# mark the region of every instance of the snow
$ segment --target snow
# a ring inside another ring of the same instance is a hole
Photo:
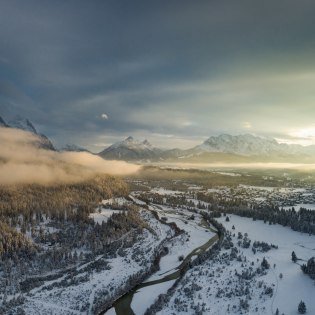
[[[183,194],[183,192],[182,191],[174,190],[168,190],[161,187],[157,187],[159,188],[154,188],[150,191],[153,193],[156,193],[162,195],[172,195]]]
[[[166,217],[168,218],[167,222],[174,222],[178,227],[186,232],[190,239],[184,243],[180,245],[179,252],[185,256],[189,254],[193,249],[202,245],[208,241],[214,234],[200,224],[201,222],[201,215],[193,213],[195,217],[194,221],[189,219],[192,213],[184,209],[172,209],[171,207],[163,206],[159,206],[160,207],[155,209],[158,213],[160,217]],[[161,260],[161,270],[163,270],[163,265],[165,258],[166,260],[171,259],[173,262],[175,257],[169,258],[173,255],[168,255]],[[170,264],[166,263],[167,266],[166,269],[170,269]],[[176,251],[176,246],[174,246],[173,251]]]
[[[175,209],[165,206],[161,206],[155,207],[153,204],[152,208],[157,211],[159,216],[168,218],[167,222],[175,222],[178,227],[186,232],[170,240],[166,245],[169,249],[169,253],[161,258],[160,263],[160,270],[147,279],[145,282],[148,282],[160,279],[174,272],[181,263],[178,258],[181,254],[185,257],[189,254],[196,248],[204,244],[216,234],[201,226],[201,218],[200,214],[194,214],[196,219],[192,220],[187,219],[193,214],[185,209]],[[132,304],[131,305],[133,310],[137,315],[144,314],[145,310],[155,301],[159,294],[164,293],[171,287],[175,280],[172,280],[152,286],[148,286],[141,289],[133,296]]]
[[[96,223],[102,224],[102,222],[107,222],[107,221],[112,215],[112,214],[116,213],[120,213],[123,211],[119,210],[115,210],[111,209],[101,208],[100,211],[95,212],[90,214],[89,217],[93,219],[95,222]]]
[[[102,200],[101,204],[104,205],[108,205],[117,204],[121,206],[122,205],[129,203],[127,199],[123,197],[118,197],[116,198],[112,198],[104,200]]]
[[[172,286],[175,281],[176,280],[171,280],[169,281],[157,284],[152,286],[148,286],[140,289],[133,297],[132,301],[131,306],[135,314],[139,315],[144,313],[149,306],[152,305],[158,296],[159,295],[164,293]],[[108,315],[107,312],[106,315]],[[114,314],[116,313],[111,313]]]
[[[131,194],[129,196],[135,204],[142,206],[147,204],[146,203],[146,202],[143,201],[137,198]]]
[[[26,301],[23,306],[26,314],[87,314],[91,314],[94,303],[97,296],[105,296],[104,290],[111,292],[111,288],[118,289],[124,286],[129,276],[141,271],[146,265],[151,264],[151,260],[153,256],[153,252],[166,237],[168,237],[172,230],[166,225],[162,225],[155,219],[151,213],[144,211],[140,213],[154,231],[154,235],[145,228],[142,234],[139,235],[137,240],[131,248],[124,248],[125,254],[124,256],[117,255],[113,258],[105,258],[111,269],[104,269],[99,272],[95,271],[85,272],[84,268],[95,261],[100,259],[104,259],[102,255],[96,257],[94,261],[77,267],[78,275],[74,276],[79,281],[73,285],[61,286],[57,286],[69,275],[65,272],[63,276],[51,281],[47,281],[41,286],[31,290],[30,295],[25,295]],[[143,259],[139,261],[132,258],[136,248],[139,249]],[[123,241],[128,236],[127,232],[119,241]],[[81,281],[78,279],[88,276],[87,281]],[[57,284],[51,289],[44,287],[53,284]]]
[[[230,172],[217,172],[215,173],[227,176],[237,177],[241,176],[241,174]]]
[[[293,231],[289,228],[278,225],[271,225],[234,215],[229,215],[230,221],[226,222],[224,216],[218,219],[231,233],[236,235],[233,239],[235,245],[237,242],[237,232],[247,233],[252,242],[261,241],[277,245],[279,249],[273,249],[265,253],[258,252],[254,254],[252,250],[238,247],[239,252],[246,258],[246,262],[234,260],[229,265],[224,265],[219,261],[209,260],[199,266],[189,269],[181,281],[170,301],[159,314],[164,315],[174,314],[174,300],[179,298],[184,299],[182,289],[197,284],[201,289],[195,292],[193,297],[196,304],[204,302],[208,310],[205,314],[218,315],[225,314],[236,315],[241,314],[237,308],[227,311],[228,307],[239,304],[240,296],[234,296],[230,298],[216,296],[217,290],[231,288],[236,279],[235,270],[241,273],[244,268],[252,263],[257,268],[265,256],[271,267],[267,274],[253,279],[251,290],[251,308],[249,314],[255,313],[265,315],[274,313],[278,307],[281,314],[296,315],[298,303],[302,300],[306,303],[308,314],[315,314],[315,290],[314,281],[307,276],[303,274],[299,265],[315,255],[315,236]],[[171,229],[154,218],[151,212],[143,209],[140,214],[150,225],[156,234],[144,230],[132,247],[125,249],[125,256],[118,256],[106,260],[112,269],[99,272],[90,272],[88,281],[65,287],[56,286],[49,290],[43,287],[64,280],[67,274],[55,280],[48,281],[43,285],[31,291],[31,295],[26,296],[25,310],[27,314],[91,314],[95,298],[106,289],[123,287],[129,276],[143,270],[144,266],[131,258],[136,249],[148,250],[145,264],[149,264],[154,249],[171,234]],[[160,218],[166,217],[168,223],[173,222],[186,232],[167,241],[163,246],[167,246],[169,250],[168,254],[160,259],[160,269],[144,282],[160,279],[174,272],[180,264],[178,257],[182,255],[185,257],[195,249],[204,244],[215,235],[205,226],[200,214],[191,212],[180,207],[175,208],[164,205],[151,204],[148,209],[155,210]],[[145,310],[155,301],[159,294],[164,293],[172,286],[175,280],[165,282],[143,288],[134,294],[131,306],[135,314],[144,314]],[[138,199],[135,194],[130,194],[131,202],[124,198],[113,198],[102,201],[100,208],[90,215],[92,219],[100,224],[107,221],[111,215],[123,211],[110,209],[110,205],[116,204],[121,205],[132,202],[140,206],[147,204]],[[260,196],[273,192],[281,194],[291,193],[306,194],[306,188],[283,188],[240,185],[242,189],[258,191],[255,201],[265,201],[266,197]],[[259,281],[263,281],[268,286],[273,288],[273,297],[262,296],[262,289],[258,289],[257,285]],[[170,190],[159,187],[150,191],[163,195],[183,194],[183,192]],[[315,204],[300,203],[295,206],[297,210],[301,207],[315,210]],[[301,260],[296,264],[291,261],[291,254],[293,250]],[[82,271],[89,263],[76,268],[81,272],[77,278],[89,275]],[[222,189],[210,188],[207,192],[228,192],[228,187]],[[177,314],[197,314],[191,307],[186,310]],[[199,201],[185,196],[197,205]],[[113,307],[106,314],[115,314]],[[209,272],[213,272],[215,276],[209,278]],[[102,255],[95,258],[95,260],[102,259]],[[284,274],[283,279],[279,278],[280,273]],[[224,254],[227,250],[222,250],[220,254]],[[121,239],[127,238],[128,232]],[[200,270],[208,274],[200,274]]]
[[[315,300],[314,302],[315,290],[314,281],[307,276],[303,274],[298,264],[294,264],[291,260],[291,254],[294,250],[298,257],[306,261],[315,254],[315,236],[309,236],[308,234],[296,232],[289,228],[278,225],[273,225],[265,224],[261,221],[253,221],[252,219],[244,218],[234,215],[230,215],[230,222],[225,222],[224,217],[219,220],[228,229],[232,231],[232,226],[235,225],[235,234],[239,231],[243,233],[248,233],[250,239],[262,241],[278,245],[279,249],[270,251],[264,254],[258,254],[266,257],[271,266],[275,263],[276,267],[273,272],[269,275],[269,280],[277,285],[277,289],[272,306],[275,313],[277,307],[281,313],[288,315],[296,315],[298,303],[302,300],[306,303],[308,314],[315,314]],[[279,273],[283,273],[283,279],[279,279]],[[249,250],[248,256],[253,256]],[[258,257],[256,253],[255,257]]]
[[[252,250],[238,247],[241,254],[246,258],[246,262],[234,260],[229,264],[224,264],[219,260],[215,261],[209,260],[198,266],[187,271],[170,300],[158,315],[169,315],[177,313],[184,314],[196,314],[195,309],[191,308],[191,300],[187,299],[184,291],[194,285],[200,286],[197,291],[193,291],[192,296],[194,305],[205,303],[206,310],[203,314],[220,315],[229,314],[238,315],[242,313],[238,308],[241,297],[233,295],[228,298],[224,296],[217,296],[218,289],[222,289],[227,293],[238,281],[235,275],[235,270],[241,273],[245,266],[259,267],[264,256],[271,265],[266,275],[256,276],[252,281],[252,285],[250,289],[250,311],[244,311],[243,314],[275,314],[277,308],[286,315],[296,315],[298,304],[302,299],[305,303],[309,314],[315,314],[315,290],[314,281],[302,273],[300,266],[291,261],[291,254],[294,249],[299,259],[307,260],[314,255],[315,245],[315,236],[296,232],[288,228],[277,225],[271,225],[230,214],[230,222],[226,222],[224,217],[218,219],[227,229],[237,235],[233,239],[234,244],[237,239],[238,232],[247,233],[252,242],[261,241],[274,244],[280,247],[264,253],[258,252],[254,254]],[[264,287],[257,286],[261,280],[268,287],[273,288],[273,296],[261,294]],[[175,305],[175,299],[183,301],[189,307],[179,312]],[[222,249],[220,256],[226,250]],[[283,273],[283,279],[278,276]],[[208,275],[213,272],[213,277]],[[234,224],[235,230],[231,229]]]
[[[187,190],[200,190],[204,188],[201,186],[195,185],[191,185],[187,187]]]
[[[266,191],[271,192],[277,188],[275,187],[259,186],[255,186],[240,184],[239,187],[246,189],[261,190],[262,190]]]

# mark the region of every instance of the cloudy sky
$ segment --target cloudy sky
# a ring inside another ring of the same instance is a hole
[[[247,133],[275,137],[287,142],[310,143],[315,141],[315,4],[314,0],[216,1],[85,1],[5,0],[0,2],[0,116],[8,120],[17,114],[27,117],[59,146],[70,142],[88,147],[94,151],[99,151],[106,145],[131,135],[140,139],[148,138],[153,144],[165,147],[189,147],[199,143],[209,136],[224,133],[238,134]]]

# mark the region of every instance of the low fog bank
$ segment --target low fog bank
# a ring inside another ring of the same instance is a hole
[[[271,169],[283,169],[283,170],[287,169],[308,171],[315,170],[315,163],[280,163],[264,162],[256,163],[258,162],[248,163],[170,163],[164,162],[166,163],[157,163],[153,165],[161,167],[184,169],[195,169],[208,170],[221,168],[234,169],[260,169],[264,170]]]
[[[98,174],[123,175],[128,175],[137,172],[140,168],[140,166],[120,161],[106,161],[99,157],[86,152],[58,152],[45,150],[38,147],[38,137],[28,132],[11,128],[0,128],[0,184],[36,183],[41,184],[70,183],[82,181],[89,179]]]

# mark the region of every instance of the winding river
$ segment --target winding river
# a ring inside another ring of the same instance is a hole
[[[207,228],[213,232],[217,233],[212,237],[204,244],[196,248],[187,255],[179,266],[176,267],[172,273],[155,280],[151,281],[143,282],[136,286],[131,290],[114,302],[113,306],[110,310],[102,312],[101,314],[107,314],[126,315],[136,315],[132,309],[131,305],[134,295],[141,289],[150,286],[154,286],[168,281],[175,280],[181,275],[181,272],[184,272],[185,268],[191,261],[192,257],[200,254],[208,250],[219,238],[217,232],[210,227]],[[158,271],[150,276],[157,275]],[[149,307],[150,305],[146,306]]]

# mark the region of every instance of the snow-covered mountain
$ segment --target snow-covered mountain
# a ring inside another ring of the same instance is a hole
[[[39,133],[38,132],[31,121],[26,118],[24,118],[20,116],[16,116],[13,120],[10,120],[7,124],[1,116],[0,119],[0,127],[14,128],[23,130],[29,132],[30,132],[35,135],[38,140],[37,142],[36,140],[36,145],[41,148],[49,150],[55,150],[55,149],[52,143],[47,136],[44,135]]]
[[[103,158],[106,159],[124,160],[128,161],[133,160],[149,160],[153,159],[155,160],[159,158],[163,151],[162,150],[151,145],[148,140],[140,141],[134,139],[134,138],[130,136],[124,140],[120,142],[115,143],[98,154]]]
[[[98,154],[105,159],[116,159],[129,161],[134,160],[142,161],[147,160],[157,161],[161,160],[205,162],[223,162],[227,161],[248,162],[252,160],[257,161],[300,161],[315,161],[315,146],[290,145],[282,143],[278,143],[275,139],[255,136],[250,134],[240,135],[235,136],[226,134],[216,136],[212,136],[201,144],[193,148],[185,150],[176,149],[164,150],[153,147],[147,140],[141,142],[129,137],[123,141],[115,143]]]
[[[231,136],[233,135],[224,134],[217,136],[213,136],[208,139],[202,144],[194,148],[195,151],[200,152],[213,152],[228,153],[246,156],[254,156],[261,155],[266,156],[276,154],[292,154],[297,153],[298,149],[302,149],[301,145],[297,147],[296,146],[292,147],[290,145],[278,143],[275,139],[266,138],[258,137],[250,134]]]

